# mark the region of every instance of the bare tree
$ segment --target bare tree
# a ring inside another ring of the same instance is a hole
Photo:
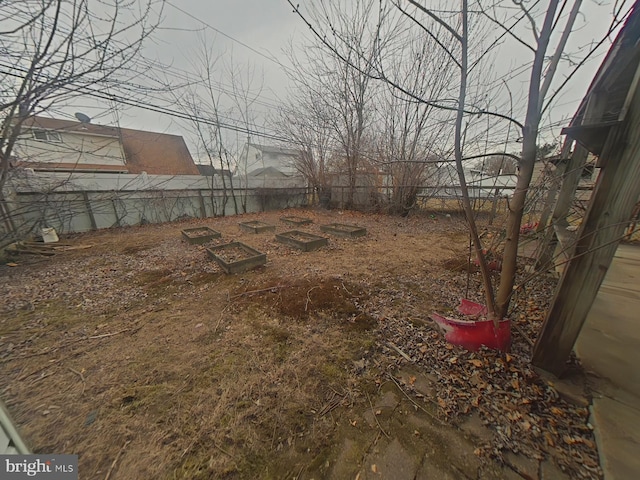
[[[100,88],[106,85],[114,87],[125,83],[128,75],[134,75],[135,61],[143,42],[154,30],[158,24],[163,4],[161,0],[146,0],[141,3],[128,0],[115,0],[109,3],[89,0],[42,0],[27,2],[16,0],[8,0],[0,4],[0,82],[2,86],[0,93],[0,188],[6,180],[14,147],[25,119],[32,115],[44,112],[54,106],[63,105],[80,96],[93,96],[101,99]]]
[[[366,155],[364,147],[366,132],[373,120],[374,111],[373,106],[374,86],[371,80],[372,63],[382,45],[375,28],[371,29],[369,22],[376,11],[377,1],[365,0],[355,2],[339,1],[311,5],[316,18],[332,18],[333,31],[335,35],[349,34],[349,42],[339,42],[340,57],[328,56],[316,38],[312,37],[305,48],[305,56],[303,60],[292,57],[295,73],[292,77],[293,82],[311,107],[307,112],[314,115],[321,115],[322,126],[331,132],[331,145],[337,162],[346,178],[347,188],[346,206],[353,206],[358,172]],[[342,61],[341,57],[348,58],[347,62]]]
[[[382,55],[368,61],[369,56],[360,51],[359,59],[366,62],[366,69],[352,61],[345,53],[344,43],[354,45],[349,35],[336,35],[334,18],[326,14],[322,18],[314,14],[313,6],[307,6],[308,13],[303,13],[302,8],[287,0],[327,51],[355,70],[387,84],[414,101],[456,113],[455,123],[454,150],[463,198],[463,204],[480,265],[485,287],[485,295],[489,316],[499,320],[507,314],[515,281],[519,233],[537,151],[536,147],[543,111],[547,109],[559,90],[567,84],[565,80],[553,91],[554,75],[562,58],[567,58],[566,45],[581,6],[581,0],[537,2],[532,3],[499,1],[489,4],[480,0],[473,2],[474,8],[470,10],[468,0],[462,0],[457,8],[452,8],[450,2],[431,2],[427,7],[424,2],[408,0],[409,8],[404,2],[394,1],[389,2],[410,21],[414,28],[429,35],[448,55],[451,66],[459,70],[459,90],[457,99],[424,96],[413,90],[410,84],[389,74]],[[515,191],[510,202],[500,283],[495,301],[491,282],[482,259],[482,246],[478,237],[470,205],[463,170],[463,143],[467,138],[468,122],[474,115],[487,116],[518,127],[523,147],[520,157],[520,167]],[[471,75],[476,75],[492,51],[506,38],[512,39],[529,51],[532,57],[528,78],[524,122],[519,122],[510,114],[501,113],[497,104],[482,104],[476,99],[469,99],[469,93],[473,93],[469,80]],[[483,17],[497,34],[491,32],[477,33],[477,25],[482,24]],[[599,44],[585,52],[580,60],[572,59],[573,65],[581,66]],[[527,23],[532,41],[526,39],[521,22]],[[383,16],[378,16],[376,30],[381,33]],[[621,17],[617,15],[607,34],[616,27]],[[469,29],[471,14],[476,31]],[[616,5],[618,14],[623,11],[623,5]],[[475,58],[470,61],[469,52],[475,52]],[[482,47],[483,34],[488,46]],[[553,49],[552,40],[556,42]]]
[[[257,115],[254,108],[256,102],[262,93],[263,87],[263,78],[251,63],[241,66],[234,62],[232,55],[226,66],[226,74],[228,82],[232,87],[232,92],[228,95],[231,105],[229,114],[236,123],[240,125],[242,129],[246,131],[246,137],[240,137],[237,131],[235,132],[236,148],[236,170],[244,176],[245,187],[248,185],[248,158],[242,154],[248,152],[248,146],[252,143],[251,132],[256,131],[257,123]],[[247,189],[241,196],[242,212],[247,213]],[[246,138],[246,150],[240,146]]]
[[[289,104],[279,109],[276,122],[281,132],[299,149],[300,153],[294,160],[294,168],[304,177],[306,182],[318,195],[321,205],[327,207],[330,199],[330,186],[329,163],[331,155],[331,128],[326,118],[327,114],[322,101],[310,91],[297,91],[289,100]]]
[[[69,105],[75,98],[88,96],[101,99],[110,99],[102,90],[107,86],[112,89],[127,88],[129,98],[133,90],[127,82],[136,74],[136,61],[143,43],[153,32],[159,23],[163,5],[163,0],[115,0],[108,2],[93,0],[36,0],[32,1],[8,0],[0,3],[0,109],[0,203],[4,203],[3,188],[9,175],[17,141],[21,134],[23,123],[32,116],[60,106]],[[8,213],[5,205],[2,210]]]
[[[513,196],[509,204],[509,213],[507,221],[503,263],[497,295],[497,314],[499,318],[506,316],[512,296],[517,267],[518,242],[527,194],[532,177],[537,154],[537,141],[545,98],[549,90],[562,53],[564,50],[581,4],[581,0],[575,0],[568,16],[562,33],[550,61],[546,63],[552,35],[556,26],[560,23],[559,0],[550,0],[546,8],[537,15],[542,19],[542,27],[537,27],[534,7],[528,8],[522,3],[517,4],[523,9],[523,14],[530,22],[535,45],[529,46],[533,56],[533,62],[530,72],[526,114],[522,130],[522,150],[517,181]],[[513,33],[506,27],[507,32]]]
[[[390,203],[390,210],[395,213],[406,214],[416,206],[419,191],[429,177],[433,176],[437,167],[435,159],[440,158],[448,148],[447,141],[451,139],[453,134],[453,127],[448,114],[442,115],[442,111],[430,105],[418,102],[387,86],[387,89],[380,89],[376,99],[381,118],[379,122],[382,129],[377,149],[379,166],[390,174],[393,188]],[[392,45],[388,45],[386,56],[392,59],[392,70],[410,86],[412,91],[422,96],[431,98],[444,96],[452,83],[456,83],[455,72],[448,70],[448,57],[432,38],[423,33],[418,33],[412,38],[407,39],[400,35],[396,36]],[[437,75],[425,75],[425,72],[444,72]]]
[[[214,75],[221,76],[220,70],[222,70],[220,57],[214,54],[213,47],[201,36],[200,41],[200,47],[192,61],[193,68],[196,73],[192,82],[180,89],[172,91],[174,102],[189,118],[189,124],[196,141],[197,154],[200,160],[203,155],[214,172],[218,167],[222,186],[222,197],[219,212],[224,217],[226,210],[229,199],[232,199],[235,213],[240,213],[234,190],[232,175],[227,176],[224,171],[231,172],[237,168],[234,157],[226,145],[225,137],[220,122],[223,94],[215,85]],[[216,197],[214,193],[215,175],[212,175],[210,200],[215,215],[216,211]],[[212,121],[203,122],[205,118]]]
[[[510,157],[502,155],[495,155],[484,158],[476,163],[476,168],[480,170],[485,174],[495,176],[495,175],[512,174],[517,174],[518,164],[514,159]]]
[[[191,62],[194,73],[189,83],[178,88],[173,87],[168,79],[164,81],[165,88],[171,91],[173,104],[187,117],[186,125],[194,140],[200,161],[205,159],[215,175],[215,179],[220,181],[222,189],[222,196],[219,214],[225,215],[227,205],[231,200],[235,214],[247,211],[247,196],[245,188],[241,188],[243,181],[246,188],[248,162],[246,156],[246,148],[251,142],[251,132],[256,131],[256,116],[254,105],[262,91],[262,82],[251,63],[244,67],[235,63],[232,55],[215,52],[215,43],[201,36],[198,48],[193,54]],[[212,188],[211,195],[212,206],[215,206],[216,197]]]

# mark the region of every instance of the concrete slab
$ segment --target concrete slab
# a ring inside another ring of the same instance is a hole
[[[433,424],[417,415],[413,414],[407,416],[406,425],[409,431],[415,430],[418,434],[417,438],[424,449],[422,465],[424,471],[434,471],[438,469],[452,473],[459,478],[475,478],[482,462],[474,453],[476,446],[465,435],[462,431]]]
[[[640,363],[640,245],[620,245],[577,341],[576,352],[588,374],[589,384],[594,392],[592,415],[602,466],[606,479],[640,478],[640,457],[637,453],[640,449],[640,371],[637,367]]]
[[[458,480],[459,476],[458,472],[450,472],[440,467],[431,461],[427,455],[421,464],[419,469],[415,476],[415,480],[432,480],[436,479],[441,480]]]
[[[640,371],[637,367],[640,363],[640,300],[635,300],[619,294],[600,291],[596,299],[578,340],[576,350],[586,370],[594,372],[599,376],[607,378],[621,389],[628,390],[640,398]]]
[[[339,450],[339,454],[331,468],[330,474],[328,478],[355,478],[356,474],[358,470],[358,466],[361,460],[362,453],[357,441],[349,438],[345,438]]]
[[[640,476],[640,432],[640,410],[627,406],[616,400],[606,397],[594,399],[592,410],[592,419],[596,426],[596,439],[600,450],[601,464],[606,479],[632,479]]]
[[[521,476],[526,479],[539,479],[540,461],[523,455],[507,452],[504,456],[505,462],[510,468]]]
[[[412,480],[415,478],[418,467],[412,455],[405,450],[398,439],[393,439],[380,453],[369,456],[365,461],[359,477],[364,480],[371,479],[377,479]]]
[[[541,463],[540,468],[540,480],[571,480],[569,475],[565,474],[552,460],[548,459]]]

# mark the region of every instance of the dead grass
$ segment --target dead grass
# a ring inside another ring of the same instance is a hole
[[[44,261],[18,258],[18,268],[0,267],[6,280],[0,291],[6,301],[0,316],[0,360],[5,374],[0,379],[0,392],[35,452],[79,453],[82,478],[103,478],[122,449],[113,477],[120,479],[298,478],[300,472],[318,469],[341,439],[350,407],[368,410],[367,396],[377,389],[374,379],[387,374],[378,328],[394,317],[423,323],[433,307],[451,308],[459,296],[450,272],[467,262],[468,240],[463,222],[440,215],[402,218],[339,212],[293,211],[299,216],[312,218],[315,223],[299,229],[320,235],[319,224],[348,223],[367,227],[368,236],[356,239],[330,238],[329,246],[307,254],[277,242],[272,232],[258,235],[240,230],[238,222],[256,220],[287,229],[277,212],[94,232],[72,237],[73,243],[94,245],[89,249],[66,252]],[[206,255],[207,246],[239,240],[268,255],[267,267],[237,275],[227,275]],[[189,245],[181,239],[181,229],[206,225],[222,233],[222,238],[203,245]]]
[[[271,215],[257,215],[169,225],[109,230],[74,236],[74,243],[94,245],[91,249],[70,252],[30,266],[28,258],[20,258],[3,294],[9,300],[0,324],[3,337],[0,350],[7,374],[2,381],[3,394],[31,445],[39,452],[61,451],[79,454],[84,478],[103,477],[121,448],[127,444],[117,467],[117,478],[287,478],[333,445],[336,432],[336,414],[359,399],[369,374],[355,373],[354,362],[375,354],[375,320],[367,308],[371,294],[378,292],[378,272],[421,271],[442,255],[438,219],[400,219],[352,214],[302,212],[316,221],[303,229],[316,234],[320,223],[346,222],[364,225],[370,234],[357,240],[331,238],[329,247],[305,254],[276,242],[271,233],[257,235],[241,231],[236,223],[253,219],[279,225],[279,211]],[[223,241],[240,240],[269,255],[267,268],[227,277],[206,255],[205,246],[188,245],[180,239],[180,229],[205,223],[223,233]],[[461,226],[446,219],[446,229],[459,236]],[[432,227],[434,237],[424,233]]]

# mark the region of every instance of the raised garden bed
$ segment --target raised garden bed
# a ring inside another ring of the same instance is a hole
[[[276,228],[275,225],[268,224],[260,221],[251,221],[239,223],[240,228],[244,230],[253,233],[257,233],[255,234],[271,231],[275,231]]]
[[[320,230],[324,232],[332,234],[336,236],[351,238],[365,236],[367,232],[365,228],[355,225],[332,223],[333,224],[321,225]]]
[[[277,234],[276,233],[276,238],[279,242],[287,244],[307,252],[310,251],[315,250],[328,244],[328,240],[327,238],[312,234],[295,230],[293,230]]]
[[[296,226],[301,226],[311,224],[314,222],[309,218],[293,216],[284,216],[280,218],[280,220],[285,223]]]
[[[215,246],[207,249],[208,254],[216,261],[227,274],[241,273],[266,264],[266,255],[240,242],[231,242],[231,243]]]
[[[182,230],[182,234],[188,243],[193,244],[202,244],[207,242],[213,239],[221,237],[221,233],[214,230],[208,227],[198,227],[196,228],[191,228]]]

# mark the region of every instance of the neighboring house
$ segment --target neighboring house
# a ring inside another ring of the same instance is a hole
[[[296,174],[295,162],[300,153],[298,150],[249,143],[244,146],[240,156],[240,164],[248,175],[257,170],[271,167],[287,176]]]
[[[469,191],[470,197],[490,197],[495,195],[506,196],[511,196],[517,180],[517,174],[506,174],[494,175],[485,173],[478,169],[474,168],[464,168],[465,177]],[[437,173],[428,183],[425,193],[436,196],[445,196],[461,197],[461,190],[459,178],[457,170],[453,163],[448,162],[440,165]]]
[[[210,164],[195,164],[198,170],[200,175],[205,176],[220,176],[224,175],[230,178],[232,176],[232,172],[227,169],[218,169],[214,167]]]
[[[265,167],[256,169],[248,173],[245,178],[247,187],[252,188],[305,188],[305,182],[303,177],[299,175],[293,175],[284,173],[280,170],[274,167]]]
[[[247,177],[255,177],[272,179],[275,178],[285,178],[291,176],[274,167],[270,166],[271,167],[259,168],[247,173]]]
[[[502,196],[512,196],[517,180],[517,174],[489,174],[477,169],[467,169],[465,173],[470,193],[474,196],[481,197],[497,195]]]
[[[198,175],[199,171],[194,163],[182,136],[114,127],[37,116],[26,119],[22,126],[22,132],[16,143],[14,166],[26,167],[38,171],[101,172],[138,174],[144,172],[151,175]]]

